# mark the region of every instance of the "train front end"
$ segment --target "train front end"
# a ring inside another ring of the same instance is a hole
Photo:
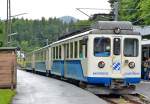
[[[141,37],[138,33],[133,31],[132,26],[130,22],[110,22],[104,21],[106,22],[98,22],[91,33],[89,34],[88,41],[88,72],[87,70],[88,75],[87,79],[88,83],[102,85],[107,86],[113,89],[117,89],[125,87],[127,87],[140,83],[141,75],[141,44]]]

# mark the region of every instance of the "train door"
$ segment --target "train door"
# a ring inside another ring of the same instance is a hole
[[[112,43],[113,47],[113,48],[112,52],[113,50],[112,54],[113,52],[112,60],[112,78],[121,78],[122,77],[120,73],[121,73],[121,66],[122,68],[121,64],[122,66],[121,62],[122,58],[121,53],[122,49],[121,51],[121,44],[122,38],[120,37],[113,37],[112,39],[113,45]]]

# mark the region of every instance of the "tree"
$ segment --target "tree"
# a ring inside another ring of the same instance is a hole
[[[120,1],[119,16],[119,20],[126,21],[130,21],[135,25],[149,25],[150,23],[150,19],[149,21],[150,16],[150,12],[149,14],[150,8],[150,4],[149,0],[118,0]],[[113,4],[115,0],[109,0],[109,4],[110,3],[112,8],[113,8]]]
[[[138,15],[139,17],[138,12],[138,6],[137,6],[140,0],[121,0],[120,5],[119,12],[119,16],[120,18],[118,19],[125,21],[123,20],[128,21],[130,21],[134,23],[134,22],[138,20]],[[135,23],[137,24],[140,22]]]
[[[0,46],[3,46],[6,41],[6,38],[5,33],[4,30],[5,32],[4,28],[5,30],[4,26],[4,22],[0,21]]]
[[[139,18],[138,19],[143,22],[144,25],[150,25],[150,18],[149,20],[150,16],[150,11],[149,13],[150,9],[150,1],[148,0],[138,0],[140,1],[137,7],[139,8],[138,14],[137,12]]]

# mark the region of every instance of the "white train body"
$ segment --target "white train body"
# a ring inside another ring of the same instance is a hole
[[[104,21],[99,21],[90,29],[86,31],[76,34],[71,34],[72,36],[64,38],[47,46],[35,51],[31,53],[35,57],[32,63],[36,67],[32,67],[35,71],[39,71],[52,74],[58,75],[67,78],[69,78],[85,82],[91,84],[97,85],[112,86],[116,85],[116,86],[120,85],[125,86],[132,85],[140,83],[141,75],[141,37],[139,33],[133,32],[132,26],[130,22]],[[42,61],[36,61],[36,53],[42,52],[42,50],[47,52],[43,52],[45,59],[42,59]],[[40,68],[45,65],[45,69]],[[43,65],[38,65],[41,63]]]

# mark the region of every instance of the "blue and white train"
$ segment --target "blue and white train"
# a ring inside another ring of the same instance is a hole
[[[143,39],[141,43],[142,47],[142,67],[141,72],[142,76],[141,74],[142,78],[142,79],[149,80],[150,78],[150,74],[148,69],[144,64],[146,61],[147,60],[150,58],[150,40],[148,39]]]
[[[49,45],[39,49],[27,54],[27,65],[28,69],[34,70],[37,72],[42,72],[48,74],[46,75],[52,74],[60,76],[65,78],[72,79],[88,84],[95,85],[101,85],[108,88],[112,88],[127,87],[140,83],[141,77],[141,37],[139,33],[133,31],[133,27],[131,23],[126,21],[99,21],[94,24],[90,28],[83,31],[71,33],[66,35],[59,40]]]

